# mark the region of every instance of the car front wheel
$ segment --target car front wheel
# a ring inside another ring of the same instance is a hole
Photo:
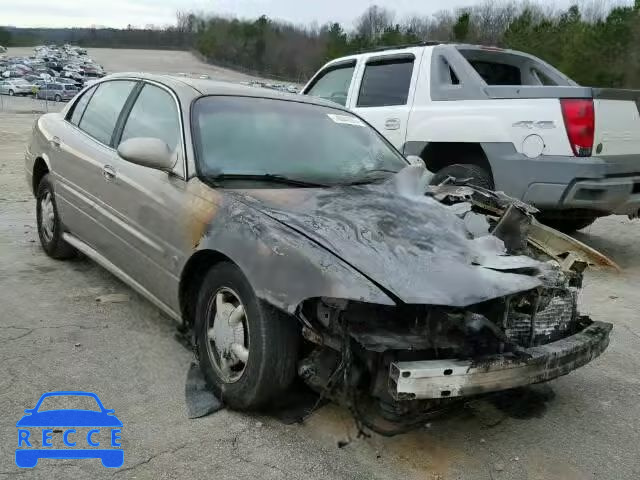
[[[57,259],[66,259],[75,256],[76,252],[74,248],[63,240],[62,236],[64,230],[59,216],[53,188],[49,179],[49,175],[45,175],[40,182],[37,192],[36,212],[38,233],[42,247],[48,256]]]
[[[56,103],[57,102],[61,102],[62,101],[62,97],[59,95],[55,95],[54,99]]]
[[[262,406],[288,388],[295,377],[299,340],[299,328],[296,320],[259,300],[248,281],[238,267],[231,263],[227,262],[215,265],[206,276],[201,287],[196,308],[196,328],[200,367],[211,388],[225,404],[236,409],[245,410]]]
[[[9,90],[8,94],[10,95],[8,96],[14,96],[14,94],[15,94],[13,90]]]

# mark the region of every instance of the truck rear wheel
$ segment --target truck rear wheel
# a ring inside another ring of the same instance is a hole
[[[473,164],[454,164],[443,168],[436,172],[430,184],[438,184],[445,180],[448,177],[453,177],[457,179],[470,179],[469,184],[490,190],[494,190],[494,183],[491,175],[488,171],[481,167]]]
[[[564,233],[570,234],[587,227],[594,223],[598,217],[593,215],[589,215],[581,216],[574,213],[553,213],[553,214],[542,212],[538,217],[539,221],[548,226]]]

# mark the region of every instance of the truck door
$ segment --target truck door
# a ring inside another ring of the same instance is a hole
[[[421,56],[421,51],[418,57],[413,53],[398,53],[386,55],[375,55],[368,58],[362,67],[363,71],[358,77],[360,81],[348,106],[355,112],[363,117],[390,141],[397,148],[402,151],[405,140],[409,115],[412,106]]]

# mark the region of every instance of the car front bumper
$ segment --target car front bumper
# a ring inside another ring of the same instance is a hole
[[[399,400],[436,399],[469,396],[504,390],[547,381],[566,374],[588,363],[602,353],[608,346],[610,333],[613,327],[610,323],[592,322],[580,332],[566,338],[547,344],[526,349],[523,354],[517,357],[513,354],[497,355],[471,361],[461,360],[437,360],[402,362],[395,362],[390,365],[389,390],[393,398]]]

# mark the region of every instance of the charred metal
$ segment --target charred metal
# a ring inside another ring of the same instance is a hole
[[[343,188],[288,190],[286,196],[276,189],[235,190],[226,194],[216,209],[226,222],[212,222],[198,248],[214,249],[236,262],[249,279],[259,299],[298,319],[304,341],[297,374],[321,395],[347,405],[362,424],[386,434],[372,418],[379,417],[404,424],[418,422],[435,409],[456,398],[537,383],[561,376],[589,362],[607,348],[611,326],[579,315],[577,301],[584,269],[592,264],[616,267],[614,263],[580,243],[535,222],[536,209],[513,198],[450,179],[439,185],[429,185],[426,170],[410,166],[385,183]]]

